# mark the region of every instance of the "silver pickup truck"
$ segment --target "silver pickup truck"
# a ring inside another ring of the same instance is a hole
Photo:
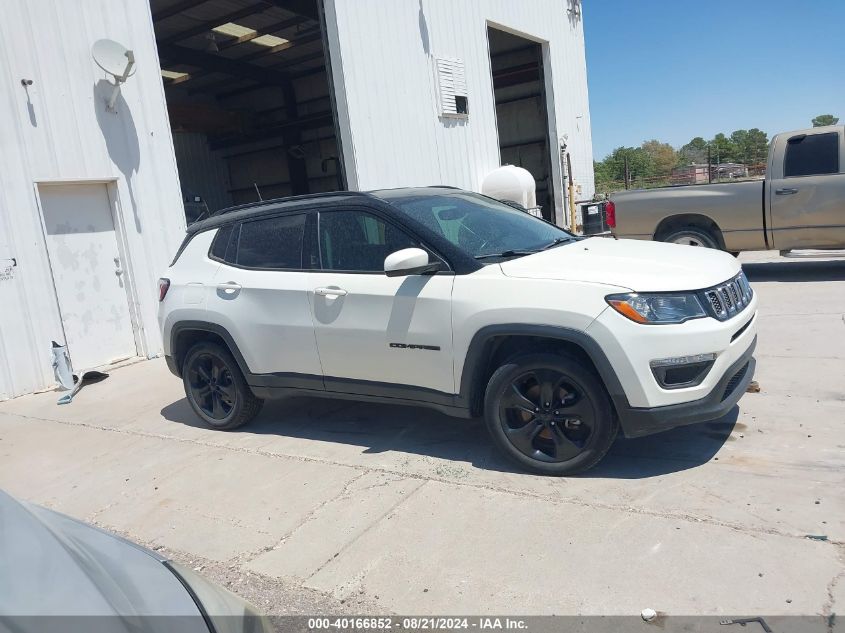
[[[829,249],[845,249],[845,126],[827,126],[779,134],[771,142],[765,180],[684,186],[624,192],[612,195],[607,212],[607,220],[613,234],[619,237],[662,241],[721,249],[735,253],[754,250]]]

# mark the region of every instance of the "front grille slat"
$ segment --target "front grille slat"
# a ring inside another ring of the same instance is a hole
[[[721,299],[719,297],[718,293],[714,291],[708,291],[706,295],[713,309],[717,315],[721,315],[724,311]]]
[[[737,289],[737,285],[738,284],[734,283],[729,284],[729,285],[733,300],[736,305],[742,305],[741,299]]]
[[[724,283],[703,291],[704,298],[712,311],[712,315],[719,320],[724,321],[742,312],[750,303],[754,293],[744,274],[740,274]]]

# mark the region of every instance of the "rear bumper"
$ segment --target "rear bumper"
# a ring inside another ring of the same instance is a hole
[[[627,407],[617,411],[624,435],[629,438],[640,437],[681,426],[718,419],[730,411],[736,404],[745,392],[754,375],[756,364],[753,354],[756,344],[756,336],[748,349],[726,370],[709,394],[702,398],[690,402],[649,408]]]

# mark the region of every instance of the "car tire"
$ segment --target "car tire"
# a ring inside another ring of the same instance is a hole
[[[487,385],[484,402],[484,414],[486,425],[495,445],[511,460],[526,470],[545,475],[559,476],[576,474],[592,468],[604,457],[616,437],[618,426],[609,396],[595,373],[582,362],[569,356],[544,353],[532,353],[512,357],[494,372]]]
[[[187,399],[194,412],[210,427],[220,430],[230,430],[240,427],[252,420],[262,408],[263,401],[255,396],[247,384],[239,367],[231,353],[221,345],[211,342],[199,342],[190,348],[185,358],[182,371],[183,383]]]
[[[662,237],[660,241],[671,243],[715,249],[720,249],[717,239],[706,229],[695,226],[687,226],[674,230]]]

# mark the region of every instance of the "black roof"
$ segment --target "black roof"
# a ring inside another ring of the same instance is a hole
[[[418,197],[421,196],[429,196],[433,194],[452,194],[457,192],[461,192],[464,190],[454,187],[441,185],[439,186],[415,187],[407,187],[386,189],[374,190],[367,192],[369,194],[387,201],[394,199]]]
[[[248,217],[262,214],[269,211],[290,210],[311,206],[315,200],[328,199],[338,201],[364,197],[369,198],[369,194],[360,192],[342,191],[336,192],[311,194],[273,199],[254,202],[221,209],[211,216],[188,226],[186,231],[190,234],[199,232]]]
[[[348,191],[341,191],[300,195],[253,202],[226,208],[218,211],[214,215],[188,226],[187,233],[193,234],[225,224],[265,213],[311,207],[315,201],[323,200],[339,202],[351,201],[357,199],[371,199],[376,198],[388,203],[394,199],[430,195],[434,193],[453,193],[461,190],[457,188],[445,186],[401,188],[376,190],[368,192]]]

